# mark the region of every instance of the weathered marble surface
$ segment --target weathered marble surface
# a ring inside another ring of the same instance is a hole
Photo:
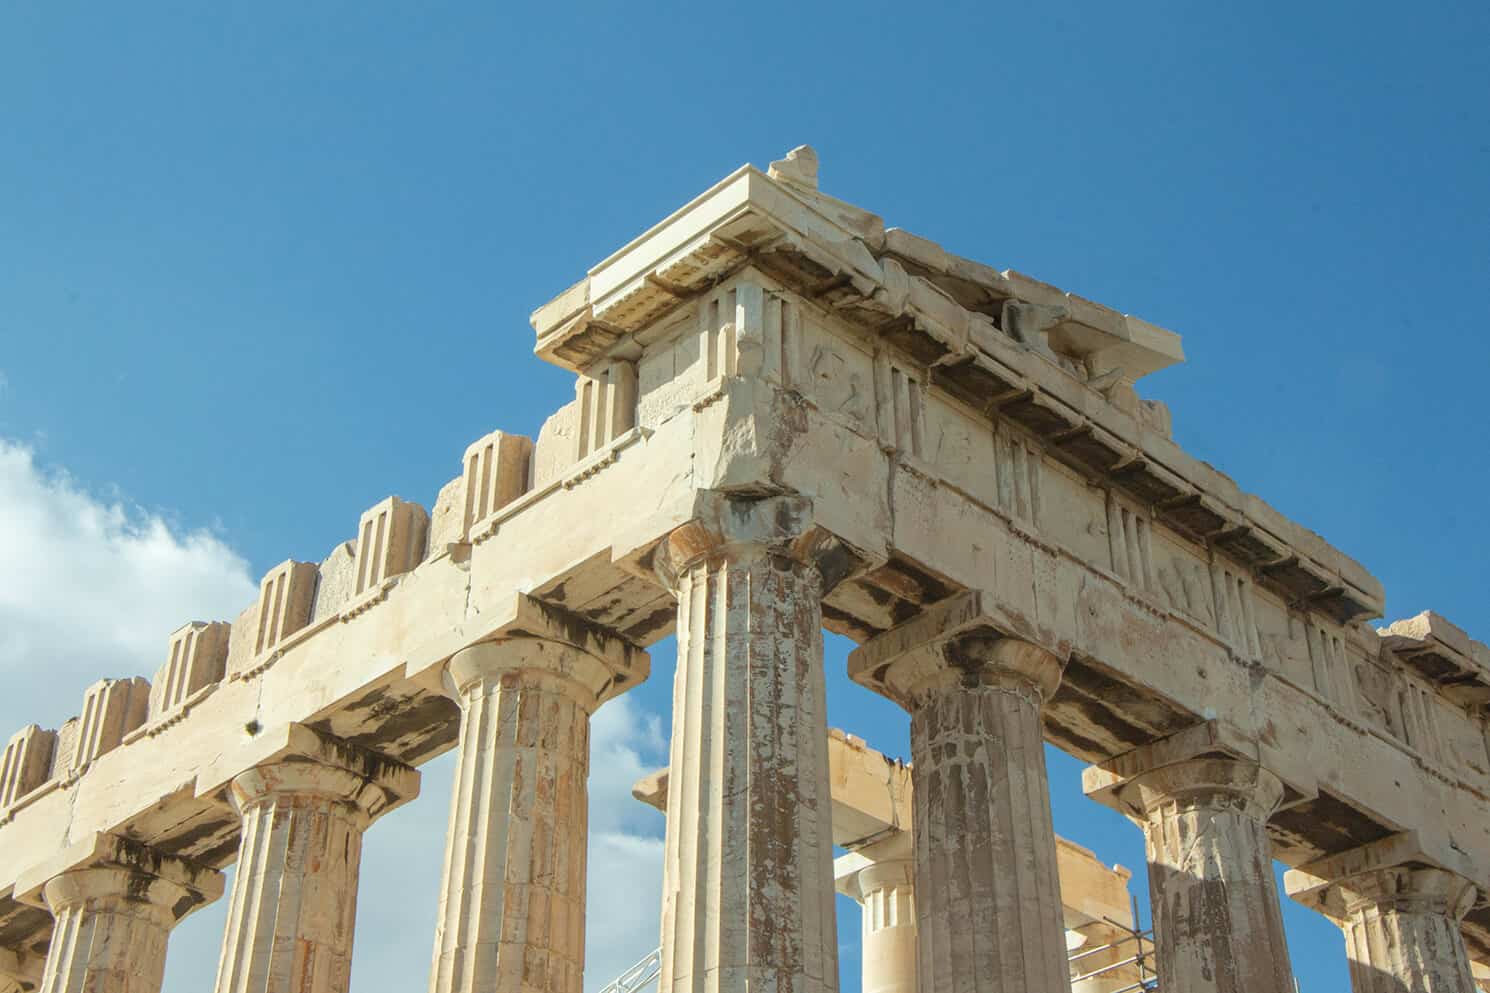
[[[629,645],[604,638],[551,611],[533,610],[508,635],[458,652],[447,669],[448,688],[461,704],[459,763],[453,792],[429,990],[433,993],[581,993],[583,976],[590,717],[595,708],[648,670],[646,656]]]
[[[675,684],[664,862],[661,989],[674,993],[741,993],[761,987],[788,993],[832,993],[838,986],[821,612],[823,580],[816,558],[810,504],[797,498],[715,501],[707,519],[674,532],[662,547],[657,567],[678,598],[678,665]]]
[[[855,679],[893,698],[910,712],[918,987],[922,993],[1056,991],[1069,987],[1067,952],[1040,711],[1059,683],[1064,662],[1038,646],[1002,635],[983,611],[980,597],[956,598],[864,644],[850,656],[849,671]]]
[[[223,884],[221,874],[179,860],[163,857],[135,843],[114,837],[99,837],[83,858],[83,865],[48,878],[41,891],[55,924],[39,989],[44,993],[159,993],[163,980],[168,934],[180,919],[207,901],[222,895]]]
[[[419,774],[412,769],[296,726],[283,756],[236,775],[230,784],[230,796],[243,822],[239,853],[216,983],[216,993],[345,993],[349,988],[363,832],[375,819],[418,793]]]
[[[1119,795],[1145,830],[1158,977],[1164,988],[1217,993],[1291,993],[1294,987],[1265,824],[1283,799],[1284,786],[1275,776],[1256,765],[1227,758],[1196,758],[1144,772],[1122,788]]]

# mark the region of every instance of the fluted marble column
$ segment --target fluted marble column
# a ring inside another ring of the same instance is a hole
[[[100,855],[87,866],[64,872],[46,882],[42,894],[55,922],[40,989],[46,993],[160,993],[169,931],[190,911],[221,894],[223,885],[220,873],[180,860],[161,856],[140,844],[105,836]]]
[[[886,841],[839,857],[834,863],[838,892],[853,898],[861,907],[861,985],[863,993],[917,993],[917,931],[915,919],[914,868],[909,833],[903,832]]]
[[[743,993],[762,989],[781,993],[837,993],[837,967],[821,618],[822,576],[815,564],[810,504],[799,497],[720,502],[706,519],[676,530],[658,551],[658,571],[678,598],[678,664],[675,682],[663,886],[661,993]]]
[[[1354,993],[1454,993],[1471,990],[1474,986],[1459,923],[1475,899],[1475,886],[1464,878],[1440,869],[1399,867],[1379,870],[1351,880],[1344,885],[1347,917],[1343,923]]]
[[[229,790],[243,823],[236,872],[216,983],[216,993],[347,993],[349,982],[362,836],[368,824],[400,802],[416,796],[420,774],[407,766],[298,726],[292,728],[292,753],[237,775]]]
[[[458,766],[452,801],[430,984],[431,993],[581,993],[583,967],[590,716],[602,701],[646,677],[646,653],[573,620],[566,624],[538,611],[523,627],[525,635],[484,642],[458,652],[449,662],[445,680],[462,709]],[[535,637],[547,622],[553,637]]]
[[[1190,993],[1293,993],[1293,984],[1266,827],[1285,794],[1280,779],[1254,763],[1225,757],[1191,758],[1139,774],[1119,789],[1118,797],[1145,831],[1159,988]]]
[[[1284,882],[1291,896],[1334,920],[1344,932],[1354,993],[1444,993],[1474,990],[1475,984],[1459,923],[1474,904],[1478,891],[1474,883],[1460,874],[1432,864],[1422,854],[1415,835],[1409,831],[1326,857],[1287,872]]]
[[[850,676],[899,702],[910,712],[920,993],[1056,993],[1070,988],[1040,710],[1058,685],[1064,664],[1056,656],[1030,643],[1002,636],[978,594],[963,594],[862,645],[850,657]]]

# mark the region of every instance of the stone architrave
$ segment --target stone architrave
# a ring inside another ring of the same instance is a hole
[[[186,914],[223,893],[223,877],[216,871],[178,859],[162,856],[141,844],[105,834],[94,840],[92,855],[79,866],[50,878],[40,890],[54,918],[54,928],[40,987],[41,993],[159,993],[163,982],[168,933]]]
[[[362,836],[370,822],[418,793],[419,774],[417,770],[298,725],[290,725],[283,753],[232,778],[229,796],[242,819],[239,854],[216,983],[216,993],[346,993],[349,985]]]
[[[1294,989],[1266,827],[1285,796],[1284,783],[1257,763],[1225,755],[1185,759],[1140,773],[1116,789],[1115,800],[1145,831],[1159,988],[1194,993],[1293,993]]]
[[[1478,887],[1459,873],[1424,861],[1415,834],[1408,832],[1329,856],[1286,873],[1285,885],[1292,897],[1333,919],[1344,931],[1353,993],[1457,993],[1476,989],[1459,922],[1476,902]]]
[[[660,990],[664,993],[738,993],[762,988],[784,993],[834,993],[838,985],[822,636],[821,598],[834,576],[829,567],[831,540],[813,525],[811,503],[797,496],[729,500],[715,494],[701,501],[701,519],[674,531],[657,551],[657,569],[678,600],[678,663],[675,681],[664,864]]]
[[[855,900],[861,908],[861,985],[863,993],[917,993],[917,932],[915,915],[914,866],[910,832],[897,832],[887,839],[849,853],[834,860],[837,891]]]
[[[866,642],[850,656],[849,676],[901,704],[910,712],[920,993],[1061,991],[1070,988],[1040,710],[1059,684],[1064,664],[1056,655],[1031,643],[1002,635],[977,594],[968,592],[930,608],[908,622]]]
[[[649,662],[645,652],[582,621],[523,598],[512,634],[457,651],[446,667],[447,689],[461,705],[459,756],[452,800],[429,990],[436,993],[581,993],[583,973],[590,717],[601,703],[645,678]]]

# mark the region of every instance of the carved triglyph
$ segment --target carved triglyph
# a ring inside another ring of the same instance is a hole
[[[876,420],[881,444],[885,449],[909,454],[924,459],[925,417],[925,385],[922,376],[881,350],[875,357],[874,373],[876,404]]]
[[[1153,590],[1154,578],[1151,523],[1146,516],[1132,509],[1109,489],[1106,500],[1106,515],[1109,550],[1113,571],[1137,590],[1147,592]]]
[[[1021,433],[1000,422],[996,427],[994,437],[999,504],[1006,514],[1027,525],[1038,527],[1040,521],[1043,456],[1038,446]]]
[[[1253,601],[1253,585],[1251,579],[1238,568],[1222,560],[1214,559],[1210,568],[1216,621],[1218,634],[1229,643],[1238,657],[1254,662],[1262,661],[1262,650]]]

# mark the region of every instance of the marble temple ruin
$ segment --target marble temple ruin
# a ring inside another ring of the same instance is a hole
[[[1432,612],[1377,628],[1383,586],[1362,566],[1174,444],[1168,408],[1137,393],[1136,380],[1184,360],[1178,335],[1041,282],[965,259],[818,190],[816,154],[803,146],[764,172],[745,165],[618,250],[532,316],[538,357],[575,374],[575,393],[531,439],[497,430],[473,442],[430,508],[389,496],[322,563],[283,561],[236,620],[191,621],[172,634],[155,678],[102,678],[61,728],[17,730],[0,760],[0,993],[159,993],[172,926],[209,900],[229,900],[215,993],[345,993],[349,982],[361,840],[382,815],[417,796],[422,762],[458,750],[431,963],[429,993],[582,993],[590,720],[598,707],[649,677],[648,645],[677,634],[670,765],[635,791],[667,812],[658,993],[837,993],[836,893],[862,905],[865,993],[1115,993],[1152,986],[1175,993],[1294,993],[1272,860],[1289,865],[1284,892],[1339,924],[1356,993],[1465,993],[1490,972],[1490,649]],[[1088,797],[1122,812],[1146,838],[1153,941],[1132,932],[1126,874],[1053,835],[1044,743],[1084,760]],[[909,712],[911,761],[904,766],[827,727],[822,630],[852,638],[850,677]]]

